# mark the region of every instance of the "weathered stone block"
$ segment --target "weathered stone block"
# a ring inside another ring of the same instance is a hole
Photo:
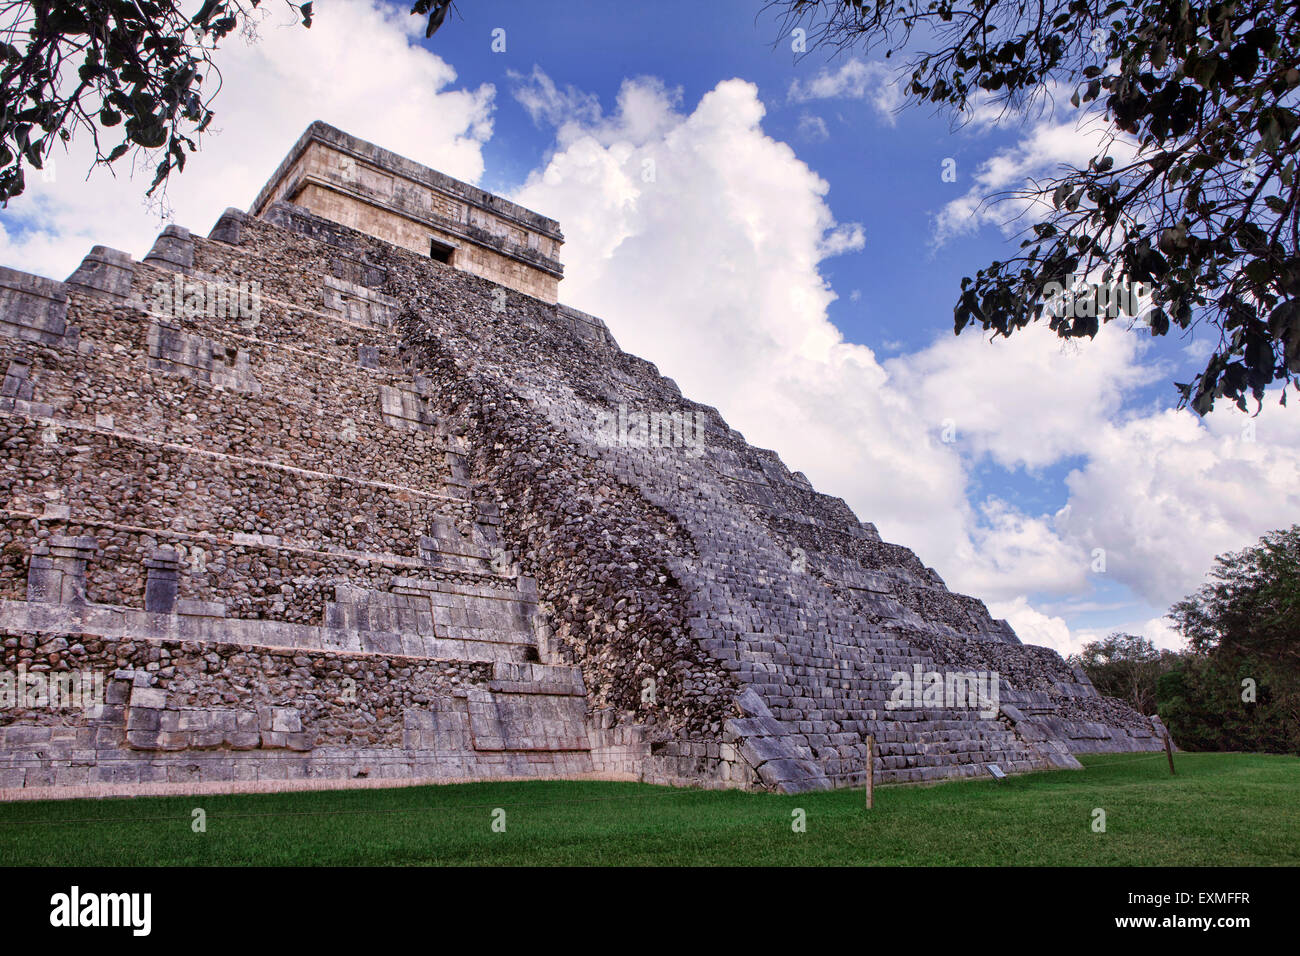
[[[135,263],[129,254],[97,244],[84,259],[79,267],[66,281],[65,286],[70,289],[91,294],[105,295],[114,298],[124,300],[130,295]]]
[[[166,707],[166,691],[160,688],[142,687],[137,686],[131,691],[130,704],[131,708],[160,709]]]
[[[159,268],[188,272],[193,269],[195,249],[193,238],[188,229],[169,224],[157,238],[150,252],[145,258],[144,262]]]

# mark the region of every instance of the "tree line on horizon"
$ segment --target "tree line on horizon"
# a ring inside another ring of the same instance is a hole
[[[1264,535],[1256,546],[1218,556],[1205,584],[1172,607],[1168,615],[1188,644],[1185,650],[1158,649],[1144,636],[1116,633],[1087,645],[1068,661],[1082,668],[1100,693],[1125,700],[1145,715],[1158,715],[1180,748],[1196,751],[1251,751],[1300,754],[1300,524]]]

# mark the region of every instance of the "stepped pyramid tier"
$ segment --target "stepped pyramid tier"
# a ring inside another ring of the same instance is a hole
[[[5,796],[359,785],[378,782],[585,776],[790,791],[861,784],[869,736],[876,740],[876,779],[903,781],[1078,765],[1075,752],[1158,749],[1164,728],[1095,688],[1050,649],[1025,645],[978,600],[949,592],[934,571],[727,425],[716,410],[690,401],[650,363],[620,350],[601,320],[555,303],[559,228],[546,219],[320,124],[313,124],[249,213],[230,208],[205,238],[168,226],[143,261],[97,246],[65,283],[0,268],[0,334],[3,544],[0,548],[0,790]],[[899,674],[987,680],[981,699],[921,695],[899,701]]]

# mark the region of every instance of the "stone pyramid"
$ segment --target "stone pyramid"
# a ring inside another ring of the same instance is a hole
[[[143,261],[97,246],[65,283],[0,268],[4,534],[0,558],[0,796],[353,786],[387,782],[578,776],[788,791],[860,785],[872,736],[877,779],[903,781],[1078,765],[1075,752],[1158,749],[1164,729],[1095,688],[1051,649],[1024,644],[977,599],[949,592],[933,569],[728,426],[715,409],[691,402],[650,363],[620,350],[601,320],[558,304],[560,227],[553,221],[317,122],[307,130],[248,212],[228,209],[206,239],[169,226]],[[981,699],[918,694],[899,702],[900,677],[987,680]]]

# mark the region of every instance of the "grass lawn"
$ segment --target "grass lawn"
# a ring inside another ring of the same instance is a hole
[[[1046,772],[999,781],[984,779],[925,786],[879,787],[874,811],[865,811],[861,789],[793,796],[668,788],[629,783],[540,781],[308,793],[27,802],[0,805],[0,865],[604,865],[752,865],[1300,865],[1300,758],[1241,754],[1179,754],[1174,778],[1160,755],[1084,756],[1084,771]],[[199,806],[207,813],[207,833],[191,832],[191,811]],[[1094,807],[1106,812],[1106,833],[1092,832]],[[795,809],[806,812],[806,833],[792,832]],[[505,832],[492,831],[495,808],[505,810]]]

